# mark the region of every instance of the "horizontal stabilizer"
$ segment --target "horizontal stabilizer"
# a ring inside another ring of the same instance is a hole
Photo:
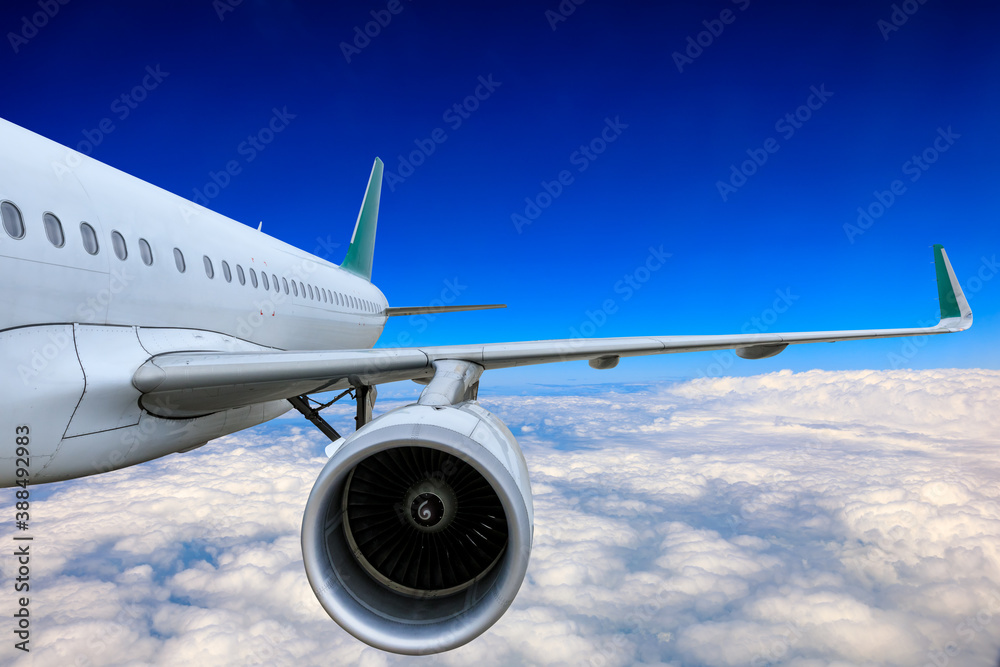
[[[423,314],[430,314],[456,312],[491,309],[506,308],[506,304],[490,304],[488,305],[471,305],[437,306],[399,307],[393,307],[385,308],[383,312],[386,316],[399,316]]]

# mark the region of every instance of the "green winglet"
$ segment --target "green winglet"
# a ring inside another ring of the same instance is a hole
[[[383,162],[376,157],[348,251],[340,267],[367,280],[371,281],[373,259],[383,168]]]
[[[937,244],[933,246],[935,260],[937,284],[939,296],[940,314],[941,319],[959,318],[964,315],[962,305],[965,305],[964,310],[968,310],[967,304],[948,261],[942,245]]]

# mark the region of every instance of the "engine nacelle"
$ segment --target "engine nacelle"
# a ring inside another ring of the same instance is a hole
[[[315,483],[305,509],[302,532],[304,564],[312,588],[329,615],[354,636],[379,649],[418,656],[449,650],[471,641],[495,623],[512,603],[526,573],[532,543],[533,511],[527,467],[515,438],[499,419],[471,400],[453,406],[409,405],[375,419],[347,439],[326,464]]]

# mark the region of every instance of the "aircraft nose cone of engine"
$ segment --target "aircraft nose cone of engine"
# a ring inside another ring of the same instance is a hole
[[[421,533],[437,533],[448,529],[456,515],[459,502],[452,487],[439,478],[429,477],[411,486],[403,497],[402,512],[411,526]]]
[[[422,493],[413,499],[410,508],[411,516],[413,520],[418,526],[429,527],[435,526],[441,521],[445,514],[445,505],[441,498],[432,493]]]

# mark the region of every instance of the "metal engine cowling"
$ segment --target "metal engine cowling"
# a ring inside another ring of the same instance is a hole
[[[449,406],[410,405],[383,415],[345,440],[323,468],[308,499],[303,520],[302,543],[305,567],[311,586],[327,612],[347,631],[368,644],[392,652],[416,655],[435,653],[461,646],[491,627],[509,607],[525,576],[532,543],[533,511],[526,463],[512,434],[501,421],[472,400]]]

